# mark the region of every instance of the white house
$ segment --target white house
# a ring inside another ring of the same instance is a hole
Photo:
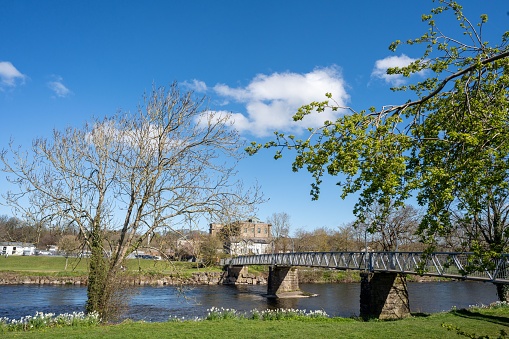
[[[34,255],[35,253],[35,245],[31,244],[32,243],[12,242],[0,242],[0,248],[1,254],[6,256],[9,255]]]
[[[239,239],[230,243],[230,247],[229,252],[233,255],[242,255],[259,254],[263,254],[271,252],[271,246],[272,242],[267,239],[252,238],[250,239]]]

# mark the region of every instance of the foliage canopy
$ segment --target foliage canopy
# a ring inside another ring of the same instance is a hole
[[[373,231],[377,223],[384,222],[393,206],[402,206],[413,195],[426,210],[418,231],[424,240],[432,246],[439,237],[452,230],[452,211],[460,211],[470,223],[486,214],[490,202],[504,202],[508,195],[509,117],[508,106],[509,66],[508,31],[497,45],[483,40],[483,29],[488,19],[486,15],[481,15],[479,23],[475,25],[465,17],[459,4],[453,1],[441,0],[438,6],[422,17],[429,29],[421,36],[404,42],[396,41],[388,48],[394,52],[402,44],[424,47],[422,56],[404,67],[389,68],[387,73],[407,77],[417,73],[426,75],[425,80],[391,89],[398,92],[411,91],[413,99],[402,104],[357,111],[349,107],[341,107],[335,102],[331,93],[326,94],[327,100],[302,106],[293,117],[296,122],[308,115],[317,114],[326,110],[344,110],[345,114],[335,121],[327,121],[320,127],[310,130],[307,139],[299,139],[292,135],[275,132],[275,139],[263,145],[254,143],[246,149],[249,154],[254,154],[261,148],[276,148],[275,159],[280,158],[285,149],[297,152],[292,167],[295,172],[304,168],[312,174],[314,181],[311,188],[312,199],[318,199],[323,175],[342,176],[338,184],[342,190],[342,197],[358,192],[360,197],[353,210],[360,222],[365,222],[371,208],[376,205],[381,207],[383,212],[378,214],[378,220],[371,220]],[[500,252],[505,249],[508,230],[500,216],[494,219],[492,214],[488,238],[479,235],[482,250]],[[438,20],[448,13],[454,16],[463,34],[458,37],[447,36],[439,27]]]

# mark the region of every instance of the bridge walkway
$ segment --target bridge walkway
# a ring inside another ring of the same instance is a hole
[[[445,252],[426,253],[422,252],[294,252],[290,253],[279,253],[244,256],[222,259],[220,265],[227,266],[270,265],[279,266],[297,266],[318,267],[342,270],[356,270],[370,272],[384,272],[431,276],[496,283],[509,284],[509,254],[503,254],[498,257],[485,262],[475,257],[473,253]],[[474,265],[481,268],[475,272],[469,268]]]

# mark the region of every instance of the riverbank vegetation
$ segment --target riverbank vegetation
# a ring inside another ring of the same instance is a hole
[[[99,325],[95,323],[72,324],[54,323],[50,326],[26,330],[21,327],[10,328],[5,319],[0,321],[0,332],[3,338],[104,338],[145,338],[149,337],[166,338],[192,338],[229,337],[233,334],[245,338],[279,338],[283,337],[306,338],[318,337],[323,338],[451,338],[506,338],[509,331],[509,308],[507,303],[499,302],[489,306],[475,306],[468,309],[456,310],[432,315],[416,314],[412,317],[396,321],[371,321],[365,322],[351,318],[330,318],[322,311],[277,310],[261,312],[254,311],[247,315],[234,310],[212,309],[204,319],[187,320],[172,318],[166,322],[152,323],[126,321],[115,325]]]

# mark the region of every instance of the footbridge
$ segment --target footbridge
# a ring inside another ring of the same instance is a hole
[[[356,270],[360,272],[361,279],[360,314],[363,318],[377,318],[388,319],[401,318],[410,314],[406,284],[406,275],[434,276],[455,279],[488,282],[499,284],[509,284],[509,254],[503,254],[484,263],[472,253],[442,252],[427,253],[421,252],[293,252],[242,256],[220,260],[220,264],[224,267],[230,282],[235,282],[242,274],[246,274],[248,265],[269,265],[268,290],[267,295],[272,296],[284,296],[290,294],[295,295],[299,290],[297,270],[299,266],[324,268],[342,270]],[[480,268],[474,272],[469,269],[473,265]]]

